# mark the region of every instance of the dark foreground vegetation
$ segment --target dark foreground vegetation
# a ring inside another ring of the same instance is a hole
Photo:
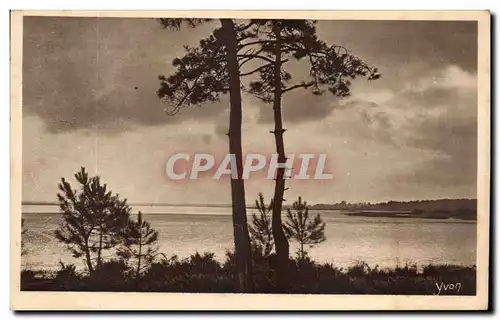
[[[99,275],[93,277],[83,272],[77,272],[73,265],[61,265],[57,272],[24,270],[21,275],[21,290],[38,291],[115,291],[171,292],[228,293],[235,293],[239,292],[236,267],[233,254],[228,253],[224,262],[218,262],[212,253],[196,254],[184,259],[179,259],[175,256],[153,263],[150,268],[137,279],[134,270],[128,268],[124,261],[117,260],[104,263]],[[408,265],[391,269],[372,268],[362,262],[347,269],[340,269],[330,264],[319,264],[307,258],[302,260],[294,259],[289,261],[290,279],[289,293],[300,294],[376,294],[445,295],[476,295],[476,268],[451,265],[429,265],[418,270],[416,266]],[[273,255],[267,258],[257,259],[254,264],[255,293],[276,293],[272,266]]]

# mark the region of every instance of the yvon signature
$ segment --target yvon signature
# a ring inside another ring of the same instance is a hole
[[[436,281],[437,293],[435,293],[435,295],[439,295],[443,293],[453,293],[457,294],[460,293],[460,292],[462,285],[460,282],[455,283],[445,284],[444,282],[438,283]]]

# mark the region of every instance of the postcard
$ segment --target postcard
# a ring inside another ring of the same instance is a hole
[[[11,11],[11,308],[15,310],[484,310],[488,308],[490,187],[490,12],[482,11],[97,11]]]

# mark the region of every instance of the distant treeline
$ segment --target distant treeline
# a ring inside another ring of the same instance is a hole
[[[317,210],[340,210],[357,211],[366,210],[387,211],[410,212],[415,210],[430,211],[438,211],[443,210],[456,211],[462,209],[477,211],[477,199],[440,199],[438,200],[428,200],[406,201],[391,201],[379,203],[347,203],[343,201],[339,203],[331,204],[317,204],[312,206],[311,208]]]
[[[345,215],[354,216],[385,217],[412,218],[447,219],[451,218],[465,220],[477,220],[477,199],[441,199],[439,200],[423,200],[402,202],[396,201],[390,201],[382,203],[361,203],[351,204],[344,201],[334,204],[319,204],[312,206],[312,209],[321,210],[341,210],[350,211]]]

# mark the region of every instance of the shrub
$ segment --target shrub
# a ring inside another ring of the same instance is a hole
[[[54,272],[23,270],[21,274],[21,290],[54,291],[128,291],[187,292],[238,293],[238,286],[233,253],[228,252],[222,265],[214,259],[214,253],[196,253],[187,258],[180,260],[175,256],[153,263],[137,283],[124,261],[114,260],[102,264],[102,278],[98,279],[90,275],[85,276],[77,272],[74,266],[61,264],[59,269]],[[461,284],[460,292],[443,291],[439,294],[475,295],[476,291],[476,268],[451,265],[427,265],[419,273],[416,266],[408,265],[392,269],[380,269],[361,262],[344,270],[327,263],[321,264],[307,258],[289,260],[290,293],[305,294],[396,294],[433,295],[438,292],[436,284]],[[270,266],[273,257],[273,253],[266,259],[254,260],[254,276],[256,293],[273,293],[277,292],[274,270]]]
[[[197,251],[196,253],[191,255],[186,263],[189,267],[190,272],[193,274],[214,274],[218,272],[221,268],[218,261],[215,260],[215,253],[206,252],[200,255]]]
[[[57,286],[62,290],[71,290],[77,287],[81,280],[81,277],[79,273],[77,273],[76,268],[74,264],[69,264],[67,265],[60,261],[60,267],[55,273],[54,282],[55,286]]]

